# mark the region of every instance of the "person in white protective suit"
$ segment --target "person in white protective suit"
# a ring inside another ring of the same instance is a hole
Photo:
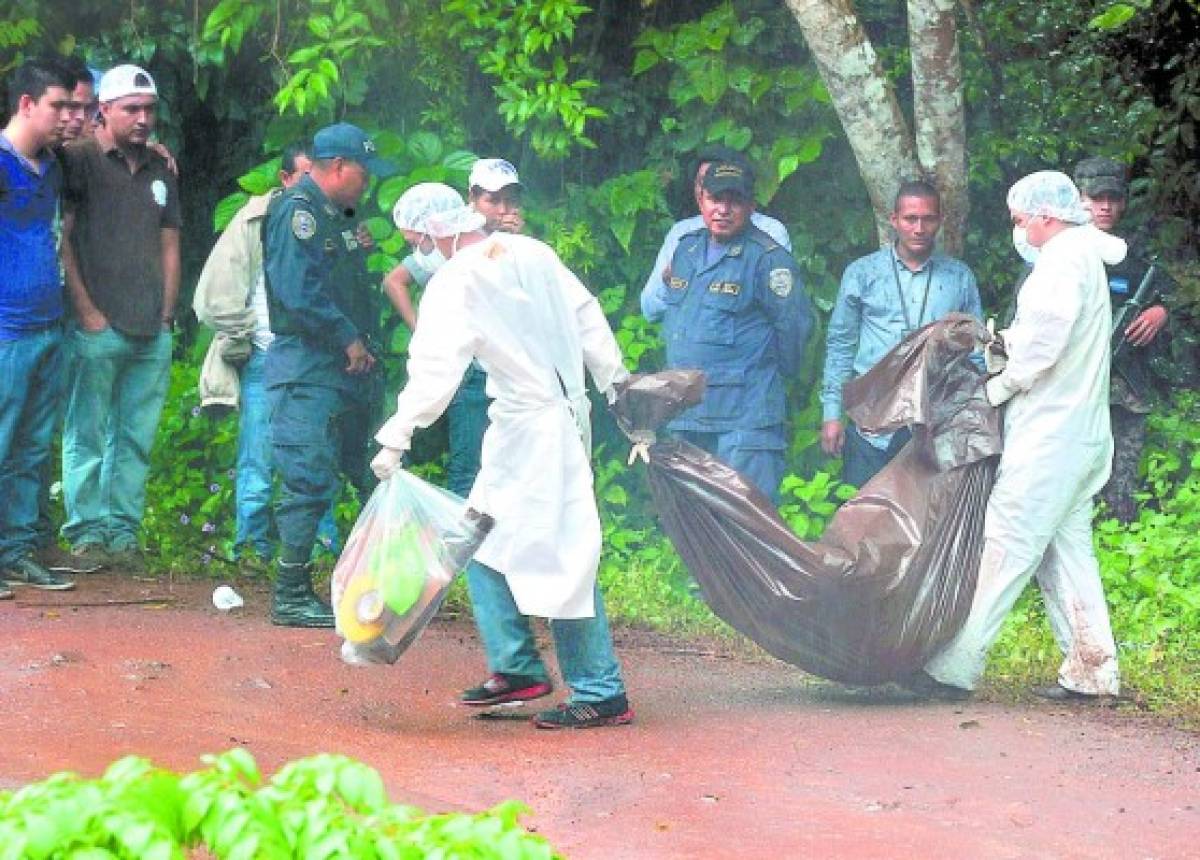
[[[632,718],[596,579],[601,547],[601,531],[590,464],[590,425],[584,375],[585,365],[598,389],[612,400],[615,385],[628,378],[620,350],[596,299],[545,244],[523,235],[483,232],[484,217],[466,206],[456,191],[438,183],[423,183],[408,190],[397,202],[392,216],[408,241],[436,270],[421,300],[419,324],[409,347],[408,382],[398,396],[397,411],[376,434],[383,449],[371,465],[382,480],[397,471],[415,429],[429,426],[445,410],[472,359],[486,371],[490,424],[483,438],[481,468],[469,495],[470,506],[493,516],[496,524],[468,569],[468,585],[491,677],[461,695],[464,704],[490,705],[536,699],[553,689],[532,634],[528,616],[549,617],[559,664],[570,693],[567,703],[533,717],[540,728],[578,728],[629,723]]]
[[[1109,478],[1113,448],[1108,410],[1111,319],[1105,265],[1120,262],[1126,254],[1125,242],[1092,226],[1077,189],[1065,174],[1046,170],[1026,176],[1010,188],[1007,200],[1012,216],[1014,245],[1035,264],[1018,297],[1014,324],[1002,335],[1008,362],[985,384],[989,403],[1006,406],[1004,418],[1005,445],[985,518],[985,541],[973,605],[963,629],[927,665],[915,688],[934,696],[961,697],[974,688],[983,673],[988,652],[1006,616],[1030,578],[1036,574],[1056,640],[1065,655],[1056,684],[1034,689],[1042,697],[1057,699],[1115,696],[1120,692],[1116,650],[1093,546],[1091,526],[1093,499]]]

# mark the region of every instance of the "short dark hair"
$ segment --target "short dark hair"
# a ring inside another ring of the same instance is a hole
[[[283,149],[281,155],[281,170],[286,173],[290,174],[296,172],[296,158],[302,156],[308,156],[311,152],[312,146],[311,141],[304,139],[300,139],[286,145]]]
[[[82,58],[77,55],[72,54],[65,57],[60,61],[69,73],[70,72],[75,79],[75,86],[82,82],[87,82],[90,86],[93,82],[91,71],[87,64]]]
[[[902,181],[895,197],[893,208],[893,212],[898,212],[900,200],[907,197],[931,200],[935,201],[940,209],[941,202],[940,193],[935,185],[927,180],[919,179]]]
[[[60,59],[52,57],[43,57],[28,60],[18,67],[8,81],[8,109],[10,115],[15,114],[19,106],[21,96],[28,95],[36,101],[42,98],[48,88],[57,86],[65,89],[69,92],[74,89],[76,82],[75,76]]]

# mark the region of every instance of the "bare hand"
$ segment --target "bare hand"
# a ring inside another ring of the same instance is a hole
[[[822,423],[821,434],[821,443],[822,449],[829,457],[841,457],[844,445],[845,435],[842,423],[838,420],[829,420]]]
[[[80,326],[86,331],[93,333],[103,331],[109,327],[109,322],[106,316],[98,310],[94,309],[79,317]]]
[[[369,353],[361,340],[356,338],[345,350],[348,359],[348,363],[345,369],[348,374],[359,375],[367,373],[372,369],[376,362],[375,357]]]
[[[364,250],[369,251],[374,250],[376,244],[373,236],[370,232],[365,223],[359,223],[356,228],[355,235],[357,242]]]
[[[165,159],[168,169],[173,175],[178,176],[178,166],[174,157],[170,150],[163,144],[157,141],[152,141],[147,144],[148,148]]]
[[[518,211],[507,216],[501,220],[499,227],[501,231],[512,233],[522,233],[524,229],[524,220],[522,214]]]
[[[1165,325],[1168,317],[1168,311],[1161,305],[1154,305],[1141,312],[1125,331],[1125,336],[1128,341],[1135,346],[1146,346],[1154,340]]]

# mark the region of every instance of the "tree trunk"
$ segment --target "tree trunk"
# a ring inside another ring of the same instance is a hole
[[[914,97],[914,119],[917,157],[921,165],[940,190],[945,218],[941,237],[943,248],[952,255],[961,256],[969,206],[967,184],[965,141],[966,136],[963,85],[955,16],[956,0],[907,0]]]
[[[888,218],[893,206],[895,193],[902,179],[915,176],[918,172],[913,136],[872,46],[863,29],[849,0],[784,0],[801,28],[846,134],[872,202],[882,244],[890,239]]]

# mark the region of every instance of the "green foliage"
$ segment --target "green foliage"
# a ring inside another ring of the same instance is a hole
[[[850,485],[839,482],[826,472],[818,470],[809,480],[794,474],[785,477],[781,485],[783,503],[780,508],[781,516],[801,539],[811,541],[819,539],[841,503],[853,497],[856,490]]]
[[[690,151],[705,143],[719,143],[747,152],[757,169],[756,193],[764,205],[774,197],[781,184],[803,164],[811,164],[821,157],[825,141],[835,135],[836,122],[832,116],[828,94],[812,66],[781,66],[767,59],[772,38],[766,17],[751,13],[739,15],[732,3],[724,3],[696,21],[684,23],[669,31],[646,27],[634,41],[636,52],[632,72],[635,78],[662,66],[671,69],[667,95],[679,113],[662,116],[660,126],[678,150]],[[699,113],[705,120],[688,122],[687,116]]]
[[[21,60],[21,50],[43,32],[37,20],[31,17],[20,17],[7,20],[0,20],[0,73],[8,71],[18,65]]]
[[[385,860],[438,856],[506,860],[549,860],[558,856],[544,838],[527,832],[518,821],[528,808],[511,800],[477,815],[459,813],[428,815],[415,807],[390,804],[379,773],[364,764],[343,756],[323,754],[287,763],[265,783],[251,754],[236,747],[220,755],[201,757],[207,768],[181,776],[135,756],[115,761],[100,779],[84,780],[71,773],[60,773],[14,792],[0,792],[0,860],[48,860],[67,856],[79,860],[181,860],[200,851],[219,860],[283,860],[297,856],[310,860],[343,857]]]
[[[236,414],[214,417],[201,409],[198,389],[199,363],[195,361],[177,361],[172,366],[170,387],[152,453],[143,526],[148,538],[148,550],[158,557],[158,565],[169,570],[194,570],[198,561],[203,567],[227,557],[234,535],[237,423]]]
[[[499,110],[509,128],[518,136],[528,135],[534,151],[544,158],[564,158],[575,145],[594,149],[595,143],[585,131],[589,120],[604,118],[605,112],[588,101],[587,93],[598,85],[589,78],[572,78],[572,60],[565,52],[574,37],[579,17],[591,11],[587,6],[566,0],[444,0],[441,11],[449,20],[449,36],[460,43],[467,54],[477,57],[480,69],[496,82],[493,90],[499,99]]]

